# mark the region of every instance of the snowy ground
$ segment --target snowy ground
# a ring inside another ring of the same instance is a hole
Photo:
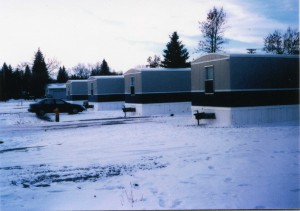
[[[33,114],[27,112],[28,102],[11,101],[6,103],[0,102],[0,186],[1,210],[51,210],[132,209],[215,209],[224,208],[237,209],[300,208],[299,159],[299,124],[294,122],[284,124],[244,127],[231,127],[221,128],[198,126],[192,116],[128,118],[124,120],[122,111],[108,112],[95,112],[91,110],[75,115],[61,114],[59,123],[39,119]],[[51,114],[47,116],[53,121],[55,117]]]

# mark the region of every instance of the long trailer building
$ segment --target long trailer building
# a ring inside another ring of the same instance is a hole
[[[82,102],[80,101],[88,100],[88,85],[87,80],[68,80],[66,84],[66,90],[67,100],[73,101],[77,101]]]
[[[88,80],[88,99],[94,106],[95,110],[113,110],[118,109],[120,110],[124,104],[125,100],[124,87],[124,76],[91,76]]]
[[[275,122],[299,120],[299,56],[277,55],[235,54],[207,54],[193,61],[191,65],[192,71],[191,75],[192,93],[192,109],[193,113],[197,112],[214,114],[215,119],[206,119],[200,120],[205,124],[228,125],[234,125],[257,124]]]
[[[139,115],[176,114],[191,113],[191,68],[141,68],[139,69],[131,69],[124,74],[125,80],[125,107],[132,107],[136,110],[135,114]]]

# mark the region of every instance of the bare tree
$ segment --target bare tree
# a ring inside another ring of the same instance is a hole
[[[279,30],[275,30],[274,32],[269,34],[265,39],[264,37],[264,46],[263,50],[268,53],[281,54],[285,53],[284,52],[283,47],[282,35]]]
[[[283,36],[283,47],[286,54],[299,54],[299,31],[295,30],[297,29],[291,29],[289,26],[286,32]]]
[[[207,15],[207,20],[205,21],[199,22],[200,26],[199,27],[202,33],[203,39],[204,40],[200,40],[198,47],[198,51],[209,53],[214,53],[222,50],[222,49],[221,45],[225,43],[224,34],[226,27],[225,28],[226,20],[226,14],[223,10],[222,6],[219,10],[215,7],[212,8]]]
[[[27,66],[30,67],[32,66],[32,63],[28,62],[21,62],[21,63],[17,65],[17,68],[21,70],[25,70]]]
[[[153,61],[151,56],[149,56],[147,60],[147,62],[150,64],[146,66],[149,66],[151,68],[156,68],[160,66],[161,60],[159,56],[155,55],[154,56]]]
[[[264,38],[264,45],[263,50],[268,53],[279,54],[299,54],[299,33],[296,29],[292,30],[289,26],[287,30],[283,35],[279,30],[275,30],[272,34],[271,32],[267,37]]]
[[[70,78],[74,78],[76,77],[78,79],[86,79],[90,76],[91,72],[91,70],[86,67],[83,63],[80,63],[78,64],[74,67],[72,69],[73,72],[75,77],[70,76],[72,77]]]
[[[52,78],[53,76],[54,78],[55,72],[58,72],[59,68],[61,64],[62,63],[55,58],[48,58],[46,63],[49,74]]]

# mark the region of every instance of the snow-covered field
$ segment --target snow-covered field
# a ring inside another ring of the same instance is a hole
[[[27,112],[29,102],[10,101],[6,103],[0,102],[0,184],[1,210],[49,210],[142,209],[213,209],[226,208],[235,209],[300,208],[299,137],[299,126],[297,122],[271,125],[240,127],[220,127],[198,126],[191,115],[169,117],[163,116],[124,119],[122,111],[106,112],[86,111],[77,115],[61,114],[59,123],[38,119],[34,114]],[[48,114],[49,119],[54,121],[54,114]]]

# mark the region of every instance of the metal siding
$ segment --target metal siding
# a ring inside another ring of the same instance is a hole
[[[286,88],[299,88],[299,58],[291,57],[240,57],[236,57],[232,56],[230,60],[231,66],[231,81],[232,79],[231,88],[234,89],[263,89]]]
[[[139,73],[135,75],[135,93],[142,93],[143,82],[142,79],[142,73]]]
[[[214,87],[215,91],[226,89],[230,89],[230,67],[228,58],[223,60],[213,61],[209,61],[201,63],[195,64],[192,63],[192,74],[191,72],[192,81],[191,83],[192,91],[204,91],[205,89],[205,67],[208,66],[213,66],[214,68]],[[229,57],[224,57],[227,58]]]
[[[95,90],[96,90],[95,86],[96,84],[96,80],[94,79],[90,80],[88,80],[88,86],[87,84],[88,88],[87,87],[88,91],[88,95],[91,95],[91,89],[93,83],[93,94],[95,94]]]
[[[87,82],[77,82],[75,83],[71,83],[71,95],[87,95],[88,93],[88,91]]]
[[[191,89],[191,72],[189,71],[170,71],[167,70],[163,71],[152,71],[154,72],[148,71],[142,72],[142,93],[155,93],[176,92],[181,92],[190,91]]]
[[[67,83],[66,86],[66,96],[69,96],[69,93],[71,93],[71,87],[70,83]]]
[[[54,98],[62,98],[62,99],[66,98],[66,89],[64,88],[60,89],[48,89],[48,94],[52,95]]]
[[[129,94],[126,94],[125,97],[125,102],[128,103],[148,104],[155,103],[166,103],[185,102],[190,102],[191,100],[191,92],[185,92],[171,93],[165,92],[167,93],[152,93],[144,94],[146,93],[141,94],[137,94],[133,96]]]
[[[98,91],[95,93],[99,95],[103,94],[107,94],[124,93],[124,78],[113,78],[109,79],[98,79],[97,82],[97,87],[94,89]]]
[[[193,106],[202,106],[225,107],[239,107],[260,106],[283,105],[299,104],[299,90],[267,90],[263,91],[233,91],[217,92],[211,95],[208,95],[203,92],[193,92],[191,97]]]
[[[125,93],[129,94],[130,92],[130,75],[124,75],[124,89],[125,87],[124,93]]]
[[[132,76],[135,77],[135,91],[136,93],[140,93],[142,89],[141,74],[140,72],[132,72],[129,74],[125,74],[124,77],[124,82],[125,90],[124,90],[126,94],[130,94],[131,93],[130,88],[131,81],[130,81]]]

